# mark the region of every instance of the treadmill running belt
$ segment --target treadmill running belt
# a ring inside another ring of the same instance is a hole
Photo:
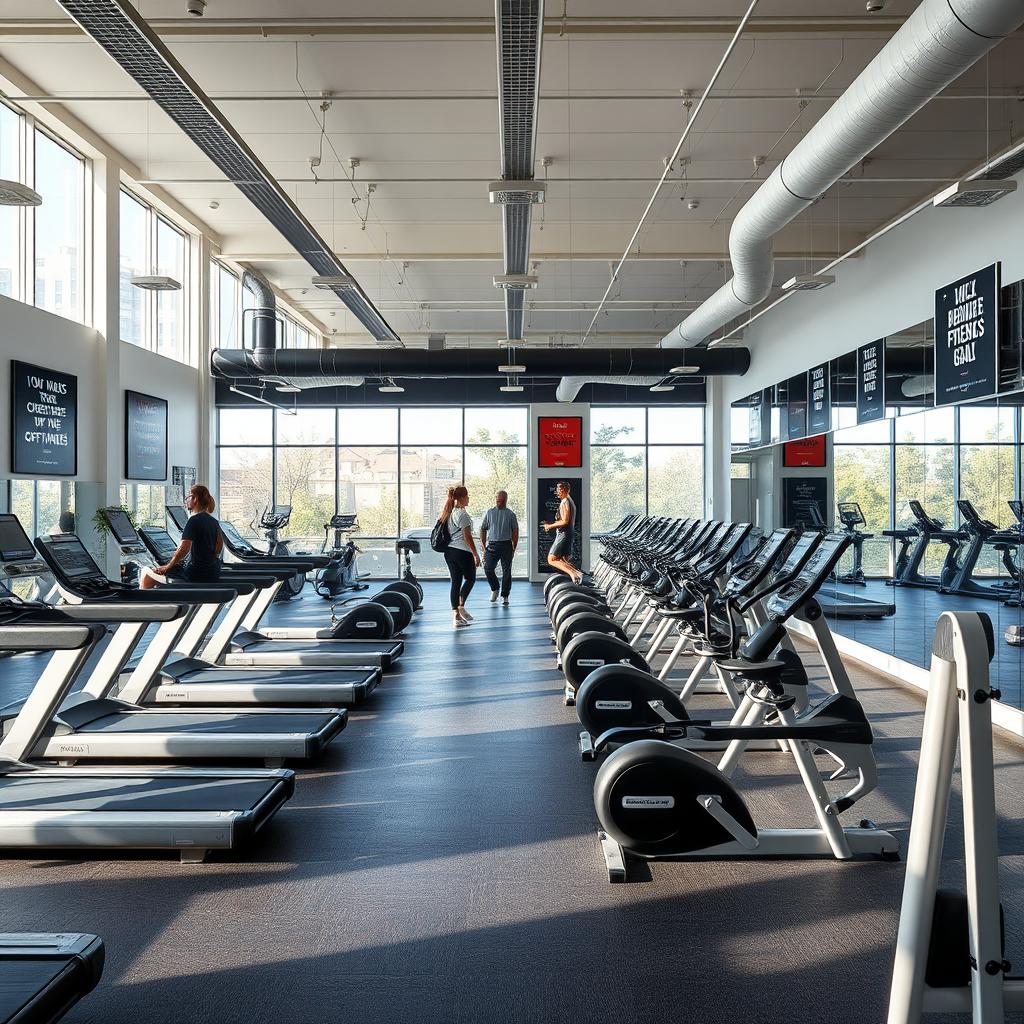
[[[183,713],[167,714],[147,711],[143,713],[111,714],[76,728],[75,732],[159,733],[186,732],[192,734],[210,733],[231,734],[307,734],[320,732],[336,718],[336,713],[250,714],[223,714]]]
[[[357,684],[371,681],[379,676],[377,668],[325,668],[309,669],[310,675],[305,675],[301,670],[285,667],[255,668],[240,668],[235,671],[228,668],[210,666],[206,669],[191,670],[178,680],[181,684],[201,683],[206,677],[211,682],[225,684],[242,683],[284,685],[307,685],[311,683],[334,684]],[[174,663],[167,667],[167,674],[174,677]]]
[[[274,778],[265,780],[216,778],[191,779],[181,776],[164,778],[103,775],[79,778],[69,775],[47,777],[42,774],[27,773],[23,776],[0,777],[0,812],[40,809],[127,812],[140,811],[244,811],[258,805],[282,780]]]

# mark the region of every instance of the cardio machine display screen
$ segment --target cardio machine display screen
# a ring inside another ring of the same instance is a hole
[[[168,533],[164,530],[144,528],[142,533],[152,546],[156,556],[167,561],[173,556],[177,549],[177,547]]]
[[[35,551],[32,544],[15,515],[11,514],[0,515],[0,560],[7,562],[32,560],[35,556]]]
[[[165,506],[168,517],[172,520],[179,531],[184,529],[188,518],[188,513],[184,508],[176,506]]]
[[[244,550],[252,550],[251,545],[243,539],[234,525],[229,522],[222,520],[220,524],[223,533],[226,539],[232,547]]]
[[[104,513],[115,540],[122,545],[137,544],[137,534],[127,514],[122,510],[109,510]]]
[[[102,575],[96,563],[77,537],[71,536],[67,538],[61,537],[48,538],[46,544],[60,572],[69,579],[95,578]]]

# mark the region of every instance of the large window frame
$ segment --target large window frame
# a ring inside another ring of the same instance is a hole
[[[5,158],[4,174],[41,192],[44,207],[7,208],[4,213],[13,250],[11,254],[11,280],[3,292],[9,297],[79,323],[85,323],[87,287],[92,264],[86,243],[88,161],[75,148],[42,125],[32,116],[0,100],[7,121],[12,114],[15,119],[12,135],[14,151]],[[39,279],[40,247],[37,229],[40,217],[49,217],[58,202],[74,202],[76,223],[71,238],[60,238],[58,249],[70,249],[66,276]],[[48,189],[42,184],[39,163],[40,143],[55,147],[75,160],[76,181],[71,189],[63,187]],[[51,206],[46,209],[48,195]]]
[[[636,449],[643,459],[642,467],[643,479],[642,499],[633,510],[643,515],[651,514],[651,485],[652,467],[652,454],[659,455],[673,449],[685,449],[700,453],[700,465],[695,473],[700,485],[699,495],[690,502],[693,508],[675,514],[702,515],[705,502],[705,447],[704,405],[692,404],[641,406],[603,404],[591,406],[591,489],[590,502],[593,518],[595,486],[602,486],[593,470],[596,453],[618,449]],[[651,414],[666,410],[699,409],[700,428],[699,441],[691,438],[652,441]],[[642,412],[643,438],[632,439],[629,435],[602,441],[595,440],[593,421],[608,411],[636,414]],[[591,538],[592,543],[610,525],[606,523],[592,529]],[[654,514],[665,514],[659,508]]]
[[[119,198],[122,215],[118,254],[120,289],[120,340],[189,365],[196,365],[198,346],[194,344],[191,329],[189,276],[191,241],[188,232],[179,227],[130,189],[121,188]],[[126,202],[137,206],[143,218],[142,266],[128,268],[122,259],[126,238],[124,229],[127,219],[124,214]],[[131,282],[131,276],[158,274],[174,277],[181,283],[181,290],[169,292],[155,292],[136,288]],[[141,304],[139,338],[124,335],[125,312],[130,306],[129,298]],[[169,266],[161,241],[167,237],[168,231],[181,243],[181,257],[176,266]],[[178,337],[174,349],[170,351],[161,336],[170,325]]]
[[[387,544],[389,549],[383,568],[391,573],[396,563],[392,542],[412,531],[428,535],[431,524],[408,526],[403,522],[403,489],[408,493],[437,479],[407,479],[403,460],[408,460],[410,450],[442,450],[457,454],[460,471],[450,482],[456,484],[464,481],[468,456],[474,457],[483,450],[500,451],[515,450],[522,463],[522,508],[517,510],[520,516],[521,537],[514,570],[517,575],[525,575],[528,550],[526,514],[528,467],[528,406],[500,406],[502,410],[514,410],[523,417],[521,440],[508,440],[505,436],[475,440],[479,426],[472,427],[473,437],[467,432],[467,412],[473,413],[477,407],[450,407],[445,411],[458,413],[459,439],[433,442],[411,431],[404,415],[438,411],[430,407],[381,407],[380,412],[394,412],[395,433],[375,438],[369,435],[353,440],[346,440],[343,419],[349,407],[302,410],[333,413],[333,440],[319,445],[304,439],[285,441],[279,437],[283,412],[266,410],[270,423],[270,432],[261,436],[259,444],[223,443],[219,419],[217,442],[217,480],[222,483],[221,468],[225,452],[267,452],[270,458],[270,485],[274,500],[278,500],[280,481],[279,467],[282,452],[292,450],[312,451],[316,449],[333,450],[334,470],[334,511],[354,511],[340,506],[342,451],[357,449],[377,449],[395,453],[393,524],[397,532],[390,534],[359,533],[356,538],[360,546],[369,546],[375,542]],[[428,575],[444,571],[443,562],[424,545],[417,562],[417,573]],[[482,510],[490,506],[492,494],[472,494],[472,511],[477,529]],[[304,539],[308,548],[314,537],[311,532],[290,530],[283,534]],[[220,408],[219,413],[239,411],[264,412],[247,406]],[[272,495],[268,492],[264,504],[269,503]],[[391,481],[382,481],[379,486],[389,486]]]

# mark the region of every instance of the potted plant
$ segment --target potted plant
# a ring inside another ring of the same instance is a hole
[[[135,515],[127,506],[121,504],[98,508],[92,517],[91,522],[96,533],[99,537],[105,553],[106,551],[107,537],[111,535],[111,530],[104,512],[112,511],[119,511],[125,514],[134,529],[138,530],[139,524]],[[122,563],[120,567],[121,582],[132,584],[138,576],[138,567],[133,563]]]

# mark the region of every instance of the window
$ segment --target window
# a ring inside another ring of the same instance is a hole
[[[120,502],[132,512],[139,526],[154,525],[163,525],[166,517],[165,509],[168,489],[163,485],[131,484],[122,484],[120,490]],[[180,499],[180,491],[176,493]]]
[[[240,283],[237,277],[217,261],[211,261],[210,270],[210,348],[234,348],[239,346],[238,331],[237,327],[240,307]]]
[[[17,298],[20,294],[21,259],[20,228],[20,211],[14,207],[0,207],[0,294]],[[23,126],[23,119],[8,107],[0,103],[0,178],[17,181],[23,181],[21,154],[21,142]]]
[[[83,316],[84,244],[83,221],[84,199],[84,161],[37,128],[34,132],[34,147],[35,187],[42,197],[42,205],[34,209],[34,259],[35,275],[34,296],[35,306],[72,319],[81,320]]]
[[[523,533],[514,569],[525,574],[528,554],[525,517],[527,409],[502,407],[485,409],[363,408],[299,409],[294,416],[268,409],[221,408],[219,438],[221,515],[245,529],[272,500],[293,506],[289,528],[281,533],[299,550],[320,549],[324,526],[335,511],[357,513],[360,525],[358,542],[363,551],[362,569],[382,577],[396,572],[395,539],[410,532],[422,541],[423,552],[416,559],[416,573],[422,576],[447,575],[443,557],[431,551],[425,540],[451,486],[464,481],[471,492],[470,511],[477,523],[498,489],[508,490],[510,505],[520,514]]]
[[[183,362],[194,361],[195,354],[187,343],[186,320],[186,235],[159,216],[156,211],[129,193],[122,191],[120,198],[119,280],[121,340]],[[160,275],[172,278],[182,286],[179,290],[154,292],[136,287],[131,281],[134,276]]]
[[[704,440],[704,407],[660,406],[656,407],[594,407],[591,411],[591,536],[613,529],[627,514],[681,516],[700,516],[703,510]]]

